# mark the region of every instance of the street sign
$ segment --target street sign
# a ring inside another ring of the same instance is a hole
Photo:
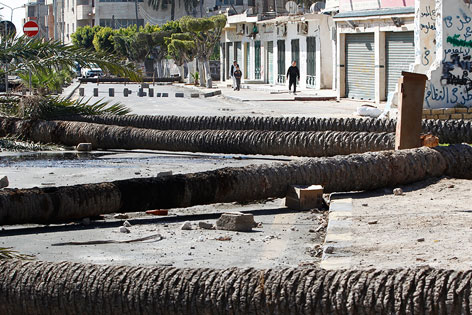
[[[12,22],[8,21],[0,21],[0,36],[11,35],[13,35],[13,37],[16,33],[16,28],[15,26]]]
[[[39,32],[39,27],[37,23],[33,21],[29,21],[24,24],[23,29],[24,34],[30,37],[32,37],[36,36]]]

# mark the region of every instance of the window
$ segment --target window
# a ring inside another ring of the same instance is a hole
[[[99,0],[99,2],[135,2],[135,0]],[[138,2],[143,2],[143,0],[138,0]]]
[[[100,19],[100,26],[105,27],[110,27],[114,29],[125,28],[129,26],[137,24],[136,23],[136,19]],[[144,19],[138,19],[138,24],[140,25],[144,25]]]

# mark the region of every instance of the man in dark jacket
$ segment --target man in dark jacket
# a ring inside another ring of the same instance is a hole
[[[232,66],[231,64],[230,74],[232,78],[232,86],[235,91],[236,89],[236,80],[234,76],[234,72],[239,65],[236,60],[234,60]]]
[[[289,91],[290,93],[291,89],[292,84],[294,87],[293,91],[295,95],[296,94],[296,90],[297,78],[299,81],[300,77],[300,73],[298,68],[296,64],[297,64],[296,61],[293,61],[291,66],[288,69],[287,75],[287,79],[289,79]]]
[[[239,67],[240,66],[236,66],[236,70],[235,68],[233,75],[235,77],[236,81],[236,86],[235,90],[239,91],[240,90],[240,86],[241,82],[242,73]]]

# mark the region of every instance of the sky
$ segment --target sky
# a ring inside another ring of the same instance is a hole
[[[2,16],[2,20],[10,20],[11,14],[11,10],[7,7],[4,6],[6,5],[13,8],[20,7],[29,2],[28,0],[0,0],[0,8],[4,7],[2,8],[4,9],[0,10],[0,15]],[[17,30],[17,34],[20,35],[23,33],[22,29],[23,25],[22,20],[25,16],[25,11],[23,8],[13,9],[13,22],[15,25]]]

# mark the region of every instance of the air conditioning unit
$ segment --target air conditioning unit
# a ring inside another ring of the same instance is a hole
[[[236,27],[236,34],[239,35],[244,35],[245,33],[245,24],[237,24]]]
[[[284,23],[284,24],[277,25],[277,36],[281,37],[285,37],[287,34],[287,24]]]
[[[308,33],[308,22],[299,22],[301,23],[297,23],[297,33],[300,35],[304,35]]]

